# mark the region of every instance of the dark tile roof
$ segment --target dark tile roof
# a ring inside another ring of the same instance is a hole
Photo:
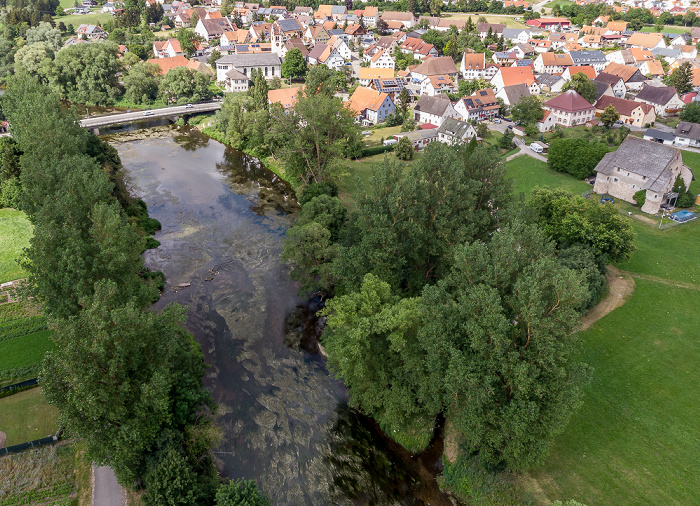
[[[673,87],[658,87],[645,85],[638,93],[634,100],[650,102],[654,104],[663,105],[667,104],[676,94],[676,89]]]

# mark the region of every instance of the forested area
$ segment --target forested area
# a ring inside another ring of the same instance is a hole
[[[434,142],[409,168],[388,158],[376,167],[366,192],[354,196],[355,206],[349,211],[338,198],[332,178],[306,185],[300,195],[302,206],[297,223],[288,231],[283,256],[292,266],[292,278],[300,281],[300,294],[324,297],[326,326],[322,339],[330,370],[349,387],[351,404],[375,419],[386,433],[414,453],[429,444],[436,422],[443,414],[454,428],[462,453],[488,470],[525,471],[543,460],[551,443],[580,404],[582,388],[589,378],[589,368],[577,358],[577,319],[596,303],[605,289],[606,262],[628,259],[634,249],[634,234],[629,223],[616,210],[558,190],[538,189],[528,203],[514,199],[497,151],[476,145],[448,146]]]
[[[200,347],[183,327],[186,310],[174,304],[159,313],[148,310],[162,286],[162,275],[145,270],[141,254],[146,247],[158,244],[147,236],[160,226],[148,217],[144,203],[127,195],[117,150],[79,126],[74,109],[66,113],[57,96],[33,76],[22,74],[10,79],[1,109],[12,125],[12,141],[2,143],[3,194],[8,181],[13,181],[17,206],[26,212],[35,230],[22,264],[28,273],[27,295],[39,302],[52,327],[55,350],[47,353],[40,377],[44,396],[57,408],[67,436],[83,439],[88,460],[112,467],[121,485],[130,490],[145,489],[144,502],[150,505],[177,504],[231,504],[242,497],[254,504],[267,504],[252,482],[221,484],[210,449],[221,439],[220,430],[215,423],[216,406],[201,381],[206,368]]]

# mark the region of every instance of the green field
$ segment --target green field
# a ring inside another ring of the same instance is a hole
[[[51,330],[45,330],[0,342],[0,356],[2,359],[0,362],[0,372],[13,369],[24,368],[40,363],[43,359],[45,353],[54,347],[52,341],[50,340]]]
[[[13,209],[0,209],[0,283],[21,278],[26,275],[23,269],[18,265],[17,260],[20,256],[23,249],[28,247],[32,232],[32,227],[24,213]]]
[[[669,33],[678,34],[689,33],[689,28],[682,27],[676,26],[670,26],[666,25],[668,26],[664,26],[660,33]],[[644,32],[657,33],[655,26],[644,26],[641,31]]]
[[[368,188],[371,176],[375,171],[377,166],[383,162],[385,157],[389,160],[397,160],[393,152],[389,152],[381,154],[375,155],[357,160],[342,159],[342,168],[343,174],[340,181],[340,197],[346,204],[352,205],[352,196],[365,189]],[[403,162],[405,166],[404,172],[410,167],[413,162],[421,157],[422,152],[414,153],[413,161]]]
[[[522,15],[517,16],[497,15],[492,15],[484,13],[446,13],[443,17],[448,18],[452,18],[460,20],[467,20],[470,16],[474,24],[476,24],[479,18],[482,17],[486,18],[486,22],[494,24],[503,24],[508,28],[522,28],[526,26],[523,20],[524,19]],[[519,21],[515,21],[514,17],[520,17]]]
[[[62,22],[67,26],[71,23],[76,30],[80,24],[87,24],[100,25],[114,18],[110,13],[92,12],[90,14],[80,15],[75,14],[66,16],[54,17],[55,23]]]
[[[45,397],[41,394],[41,389],[39,387],[23,391],[0,399],[0,429],[8,436],[4,445],[9,446],[48,436],[54,434],[58,428],[58,412],[56,408],[48,404]]]
[[[700,418],[697,414],[700,398],[697,382],[697,365],[700,361],[700,344],[697,339],[697,328],[700,324],[700,292],[637,279],[633,297],[625,305],[609,314],[581,335],[585,350],[583,360],[594,367],[593,379],[587,390],[584,404],[559,438],[544,466],[532,472],[532,489],[541,491],[551,500],[573,498],[585,504],[700,504]]]
[[[508,177],[512,180],[514,196],[523,193],[528,196],[532,189],[537,186],[548,186],[554,188],[564,188],[574,193],[579,194],[586,191],[591,190],[591,186],[585,182],[577,180],[568,174],[558,172],[549,168],[546,163],[524,154],[505,163]]]

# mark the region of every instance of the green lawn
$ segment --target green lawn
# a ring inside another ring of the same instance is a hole
[[[23,249],[29,245],[29,241],[32,235],[32,226],[24,213],[13,209],[0,209],[0,283],[20,278],[26,275],[25,271],[17,264],[17,260],[20,256]]]
[[[6,446],[22,443],[54,434],[58,428],[58,412],[56,408],[48,404],[45,397],[41,394],[41,390],[39,387],[20,392],[0,399],[0,429],[7,435]]]
[[[371,134],[367,136],[363,136],[364,143],[369,147],[381,146],[381,138],[388,139],[393,138],[393,135],[397,134],[401,132],[401,125],[392,127],[378,128],[373,129]]]
[[[0,342],[0,356],[2,359],[0,362],[0,371],[25,367],[42,362],[45,353],[54,347],[50,337],[52,330],[45,330]]]
[[[80,24],[87,24],[100,25],[114,18],[110,13],[92,12],[90,14],[80,15],[73,14],[68,16],[54,17],[55,23],[62,22],[67,26],[71,23],[76,30]]]
[[[546,163],[535,159],[527,155],[521,155],[505,163],[508,177],[512,179],[513,187],[513,193],[517,195],[523,192],[527,197],[535,186],[548,186],[554,188],[565,188],[570,191],[577,194],[590,190],[592,187],[588,184],[582,181],[577,180],[568,174],[557,172],[549,168]]]
[[[678,34],[689,33],[689,28],[682,27],[676,26],[671,26],[665,25],[661,31],[661,33],[669,33]],[[644,26],[641,31],[644,32],[651,32],[656,33],[656,26]]]
[[[386,156],[390,160],[397,160],[393,152],[389,152],[381,154],[375,155],[357,160],[342,159],[342,164],[344,173],[340,182],[340,198],[348,205],[352,205],[352,196],[365,189],[369,186],[369,181],[377,166],[383,162]],[[414,153],[413,161],[404,162],[406,169],[416,160],[422,156],[422,152]]]
[[[573,417],[543,466],[530,474],[537,484],[531,484],[531,490],[540,490],[551,500],[572,498],[586,504],[700,504],[700,418],[696,412],[700,402],[697,375],[700,352],[697,329],[700,325],[700,292],[637,279],[635,293],[625,305],[609,314],[581,335],[584,345],[584,360],[594,367],[593,379],[586,392],[584,405]]]
[[[485,17],[487,23],[498,24],[503,24],[508,28],[522,28],[527,26],[524,22],[523,15],[512,16],[502,15],[491,15],[483,13],[446,13],[443,17],[448,18],[452,18],[460,20],[465,20],[471,17],[475,25],[480,17]],[[515,21],[514,17],[520,17],[519,21]]]

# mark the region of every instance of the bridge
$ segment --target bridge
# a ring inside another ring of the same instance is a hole
[[[178,106],[134,112],[127,112],[95,117],[87,118],[80,120],[80,126],[86,128],[91,129],[94,133],[99,134],[99,128],[102,127],[128,123],[144,120],[163,118],[172,118],[173,120],[179,116],[186,114],[195,114],[219,110],[221,107],[221,102],[207,102],[188,105]]]

